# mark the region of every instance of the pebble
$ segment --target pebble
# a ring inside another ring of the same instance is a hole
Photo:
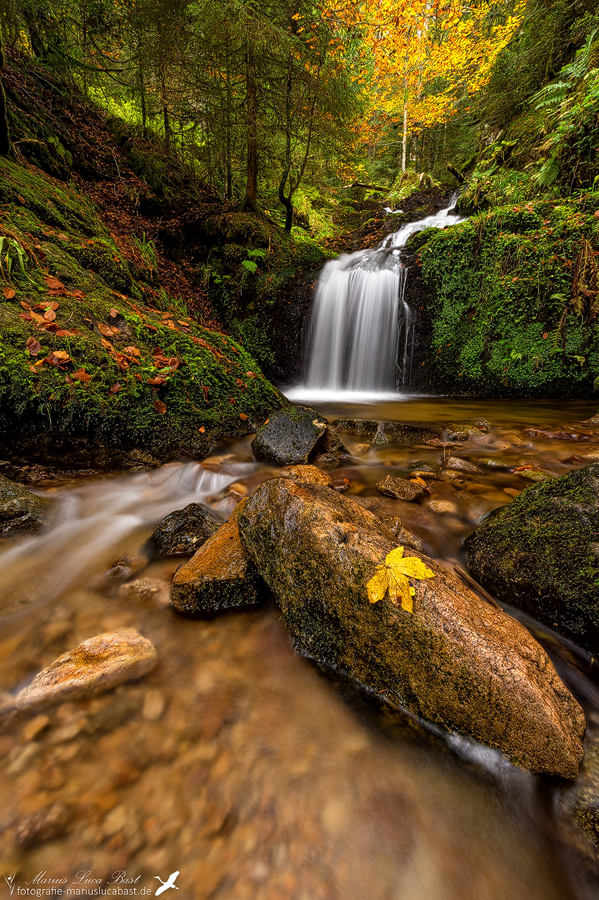
[[[451,501],[443,500],[433,500],[428,503],[429,507],[433,512],[441,514],[442,513],[452,513],[452,514],[457,512],[457,505]]]
[[[16,701],[17,707],[22,710],[85,697],[107,690],[125,681],[148,674],[155,667],[157,660],[156,651],[152,643],[133,629],[126,629],[121,631],[109,632],[97,635],[64,654],[36,676],[31,684],[19,694]]]

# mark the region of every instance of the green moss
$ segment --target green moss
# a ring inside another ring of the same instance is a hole
[[[254,359],[235,340],[201,327],[165,296],[160,304],[170,315],[140,300],[149,294],[149,287],[133,279],[128,264],[102,223],[96,210],[72,187],[65,187],[37,170],[4,160],[0,162],[0,232],[25,262],[21,271],[16,254],[10,272],[3,266],[3,284],[8,296],[0,294],[0,424],[5,444],[20,448],[30,456],[47,454],[53,446],[73,444],[71,457],[94,457],[99,447],[130,448],[144,446],[161,459],[184,453],[206,453],[209,435],[248,432],[254,419],[258,421],[283,402],[280,394],[266,381]],[[67,334],[52,334],[23,318],[40,301],[57,301],[55,325]],[[37,363],[58,350],[66,351],[72,360],[62,367]],[[156,359],[154,350],[160,347],[163,357],[178,359],[179,365],[174,371]],[[49,295],[48,276],[56,278],[65,286],[55,295]],[[42,345],[36,357],[30,356],[26,344],[32,336]],[[70,377],[78,370],[84,368],[90,380],[82,382]],[[90,445],[84,451],[74,445],[81,439]],[[138,363],[127,347],[138,348]],[[163,384],[148,383],[163,376]],[[112,326],[118,329],[116,333],[105,333]]]
[[[599,221],[594,214],[599,204],[599,192],[589,192],[567,201],[540,201],[519,207],[498,207],[444,231],[430,229],[415,236],[409,247],[418,252],[424,281],[431,294],[432,350],[428,365],[436,375],[440,387],[448,383],[481,395],[524,396],[595,396],[599,375],[599,328],[595,307],[584,291],[592,287],[588,270],[581,279],[576,263],[583,246],[599,249]],[[597,256],[591,263],[597,270]]]
[[[515,605],[574,639],[579,644],[595,653],[599,652],[599,464],[593,464],[562,477],[550,479],[525,490],[510,504],[490,515],[466,542],[471,570],[481,584],[511,605]]]

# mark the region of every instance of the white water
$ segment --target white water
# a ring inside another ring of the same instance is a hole
[[[304,383],[285,391],[291,399],[351,399],[355,401],[396,397],[398,392],[409,388],[413,341],[411,311],[404,297],[408,271],[402,262],[401,251],[411,234],[429,227],[443,228],[461,221],[461,217],[452,213],[457,197],[456,192],[449,207],[432,216],[403,226],[399,231],[387,236],[378,248],[343,255],[325,264],[320,277],[311,319]]]
[[[193,502],[206,502],[208,497],[221,491],[231,483],[255,470],[255,464],[234,463],[214,471],[196,463],[173,463],[155,470],[96,481],[75,489],[66,489],[49,496],[54,496],[55,512],[51,524],[40,533],[14,543],[0,555],[0,613],[8,608],[12,613],[22,606],[53,601],[63,594],[88,582],[91,574],[99,575],[112,560],[126,554],[130,544],[138,542],[140,531],[156,525],[164,516]]]

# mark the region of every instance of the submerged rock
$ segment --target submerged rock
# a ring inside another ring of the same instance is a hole
[[[153,644],[132,628],[104,633],[91,638],[64,654],[36,676],[30,685],[18,694],[16,701],[17,708],[23,710],[79,699],[102,692],[126,681],[144,676],[154,669],[157,662],[157,655]]]
[[[293,406],[279,410],[271,415],[267,422],[258,431],[251,444],[252,452],[257,460],[277,465],[292,465],[306,464],[313,453],[321,453],[335,458],[347,452],[343,446],[335,430],[325,417],[311,408],[300,406]]]
[[[21,486],[12,482],[4,476],[0,474],[0,536],[8,536],[20,532],[31,532],[39,530],[46,521],[48,517],[51,504],[49,500],[37,496]]]
[[[428,491],[421,485],[411,481],[391,476],[388,476],[383,480],[375,485],[380,493],[395,499],[399,499],[410,502],[423,497]]]
[[[414,444],[424,443],[434,439],[443,439],[443,429],[439,426],[432,425],[424,422],[405,422],[349,419],[334,420],[335,427],[339,433],[365,438],[375,445],[381,445],[391,443]]]
[[[210,537],[217,531],[221,524],[205,507],[198,503],[192,503],[180,510],[176,510],[168,515],[161,521],[150,539],[150,545],[158,555],[166,555],[192,554]]]
[[[481,470],[474,464],[462,458],[453,456],[448,458],[444,464],[444,469],[466,471],[477,473]]]
[[[575,783],[561,798],[560,811],[566,825],[565,838],[594,866],[595,870],[599,870],[599,719],[590,724],[584,743],[584,755],[579,776]]]
[[[599,653],[599,462],[559,477],[554,477],[526,489],[508,505],[492,513],[466,541],[470,568],[476,580],[497,597],[553,627],[593,653]]]
[[[170,596],[174,606],[184,613],[204,613],[251,605],[258,605],[262,600],[259,589],[260,583],[255,567],[241,543],[238,530],[238,517],[248,501],[243,499],[237,506],[226,523],[222,525],[216,533],[203,544],[190,560],[175,573],[171,587]]]
[[[320,485],[295,484],[288,479],[275,479],[260,485],[239,516],[240,537],[265,581],[274,592],[298,649],[325,665],[429,720],[448,729],[455,729],[505,753],[512,761],[533,771],[574,777],[582,754],[581,738],[586,725],[582,711],[561,681],[545,652],[522,625],[483,601],[440,565],[409,548],[404,555],[424,559],[435,577],[414,582],[413,615],[396,606],[388,598],[371,605],[365,586],[395,544],[386,528],[358,504]]]

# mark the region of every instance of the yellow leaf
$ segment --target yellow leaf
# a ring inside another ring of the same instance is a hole
[[[409,582],[408,578],[415,578],[421,580],[434,577],[434,573],[417,557],[403,557],[404,547],[400,546],[392,550],[387,554],[384,565],[378,565],[375,574],[367,584],[367,591],[370,603],[375,603],[383,599],[388,592],[389,598],[394,605],[400,606],[409,613],[413,613],[413,597],[415,593]]]
[[[387,591],[388,583],[387,572],[385,566],[377,566],[377,569],[374,575],[367,584],[367,590],[370,603],[376,603],[384,597]]]

